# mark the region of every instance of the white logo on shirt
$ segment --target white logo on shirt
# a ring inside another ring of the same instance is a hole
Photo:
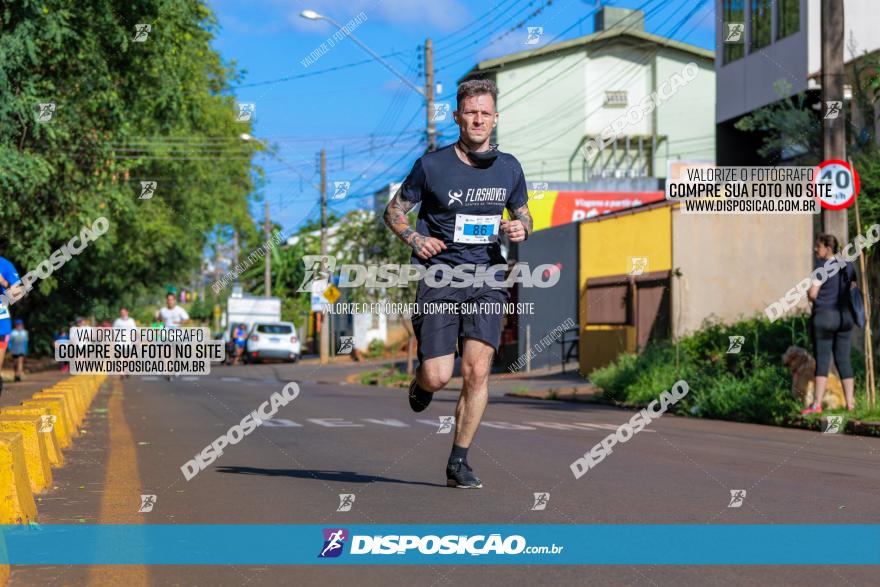
[[[463,195],[462,190],[458,190],[453,193],[453,190],[449,190],[448,195],[450,199],[447,206],[451,206],[454,202],[462,205],[461,199]]]

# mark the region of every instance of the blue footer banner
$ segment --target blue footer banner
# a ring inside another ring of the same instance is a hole
[[[587,565],[880,565],[880,525],[840,524],[745,524],[739,525],[615,524],[593,525],[354,525],[52,525],[0,526],[0,563],[69,565],[90,564],[187,565],[267,564],[272,565],[360,564],[530,564]],[[814,548],[829,540],[845,540],[841,548]]]

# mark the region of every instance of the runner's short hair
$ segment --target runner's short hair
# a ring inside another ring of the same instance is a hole
[[[457,109],[461,108],[462,101],[469,97],[484,94],[491,94],[493,101],[497,106],[497,101],[498,89],[494,82],[488,79],[470,79],[459,84],[457,92]]]

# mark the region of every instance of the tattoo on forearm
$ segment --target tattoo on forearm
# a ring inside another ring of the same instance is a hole
[[[528,205],[525,205],[513,211],[513,217],[521,222],[526,232],[526,239],[531,234],[533,227],[533,220],[528,209]]]
[[[411,227],[407,218],[407,214],[415,205],[414,203],[401,199],[399,190],[391,200],[386,208],[383,216],[385,224],[405,243],[411,245],[411,241],[415,232]]]

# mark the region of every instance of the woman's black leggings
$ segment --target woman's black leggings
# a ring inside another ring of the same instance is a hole
[[[853,324],[851,313],[847,309],[841,310],[820,309],[812,315],[813,329],[814,352],[816,363],[816,376],[827,376],[829,371],[832,353],[841,379],[853,378],[853,371],[851,361],[851,343]]]

